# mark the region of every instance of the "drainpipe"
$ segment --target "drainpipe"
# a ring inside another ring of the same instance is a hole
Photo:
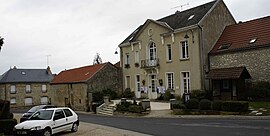
[[[204,36],[203,29],[198,23],[198,27],[199,27],[201,31],[200,30],[201,34],[200,33],[201,37],[201,46],[202,44],[201,49],[201,55],[202,69],[202,77],[201,80],[202,78],[202,83],[201,88],[205,90],[204,91],[206,90],[205,85],[205,61],[204,46]]]

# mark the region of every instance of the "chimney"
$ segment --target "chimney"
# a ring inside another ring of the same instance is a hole
[[[50,67],[48,65],[47,70],[47,74],[52,74]]]

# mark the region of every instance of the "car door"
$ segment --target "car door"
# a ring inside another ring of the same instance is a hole
[[[53,119],[54,123],[54,127],[51,129],[53,129],[53,133],[56,133],[66,130],[67,125],[66,127],[67,120],[64,113],[62,109],[57,109],[55,112]]]
[[[74,122],[76,122],[75,116],[73,114],[69,109],[63,109],[64,112],[66,116],[68,127],[68,129],[71,129]]]

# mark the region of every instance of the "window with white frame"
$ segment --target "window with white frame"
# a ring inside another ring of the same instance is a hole
[[[10,88],[10,93],[12,94],[16,93],[16,86],[15,85],[11,85]]]
[[[26,98],[25,99],[25,105],[32,105],[33,103],[33,99],[30,97]]]
[[[188,72],[182,72],[183,82],[183,87],[184,93],[190,93],[190,73]]]
[[[139,52],[137,51],[135,51],[135,63],[139,63]]]
[[[166,73],[167,79],[167,89],[174,89],[174,77],[173,73]]]
[[[42,91],[43,93],[47,92],[47,86],[46,85],[42,85]]]
[[[157,50],[156,52],[156,46],[154,42],[151,42],[149,48],[149,59],[152,60],[156,60],[156,54]]]
[[[136,89],[139,93],[140,91],[140,75],[136,75]]]
[[[11,98],[10,100],[10,104],[16,104],[16,98]]]
[[[172,52],[171,45],[169,43],[166,48],[166,53],[167,51],[166,56],[166,61],[171,61],[172,59]]]
[[[180,58],[183,59],[188,59],[189,57],[188,46],[188,42],[186,41],[182,41],[180,45],[181,45],[180,50],[180,54],[181,54]]]
[[[41,96],[41,104],[48,104],[48,97],[47,96],[43,96],[42,98]]]
[[[125,64],[130,64],[130,58],[129,53],[126,53],[125,56]]]
[[[31,93],[31,86],[30,85],[26,85],[26,93]]]

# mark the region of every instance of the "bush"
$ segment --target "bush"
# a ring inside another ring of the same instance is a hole
[[[176,104],[171,105],[173,106],[173,109],[186,109],[186,106],[184,104],[180,103]]]
[[[119,111],[124,111],[124,112],[129,110],[129,108],[131,104],[131,102],[122,102],[118,104],[117,103],[117,107],[116,110]]]
[[[0,100],[0,112],[1,110],[0,115],[0,119],[9,119],[10,117],[10,102],[5,100]]]
[[[101,91],[103,92],[103,95],[109,96],[111,100],[113,100],[117,98],[118,96],[116,92],[109,89]]]
[[[135,97],[134,91],[133,93],[130,88],[126,88],[122,94],[122,97],[125,98],[131,98]]]
[[[104,92],[93,92],[92,96],[93,98],[93,102],[98,102],[103,101],[104,94],[102,93]]]
[[[222,102],[222,107],[221,105],[222,111],[235,112],[244,112],[248,111],[248,109],[249,105],[247,101],[226,101]]]
[[[128,107],[128,111],[134,113],[141,113],[143,111],[143,107],[138,105],[131,105]]]
[[[214,101],[212,103],[212,110],[217,111],[221,111],[222,110],[221,105],[222,107],[222,101],[218,100]]]
[[[193,98],[201,100],[202,99],[205,97],[205,91],[199,90],[193,90],[192,92],[191,90],[190,98]]]
[[[265,81],[257,81],[259,82],[255,82],[250,90],[249,95],[249,97],[253,99],[254,100],[270,100],[270,83]]]
[[[186,103],[185,105],[187,109],[198,109],[199,107],[199,103],[198,99],[192,98],[193,99],[189,99]]]
[[[171,90],[166,90],[163,96],[163,98],[165,101],[169,101],[169,100],[174,98],[174,96],[175,95],[171,94]]]
[[[100,102],[94,102],[92,105],[92,110],[95,114],[96,112],[96,108],[103,104],[103,101],[98,101]]]
[[[207,99],[204,99],[200,101],[199,104],[199,109],[202,110],[211,110],[211,101]]]
[[[12,135],[13,133],[13,129],[16,124],[17,124],[17,120],[15,119],[2,119],[4,120],[0,120],[0,133],[4,133],[6,135]]]

